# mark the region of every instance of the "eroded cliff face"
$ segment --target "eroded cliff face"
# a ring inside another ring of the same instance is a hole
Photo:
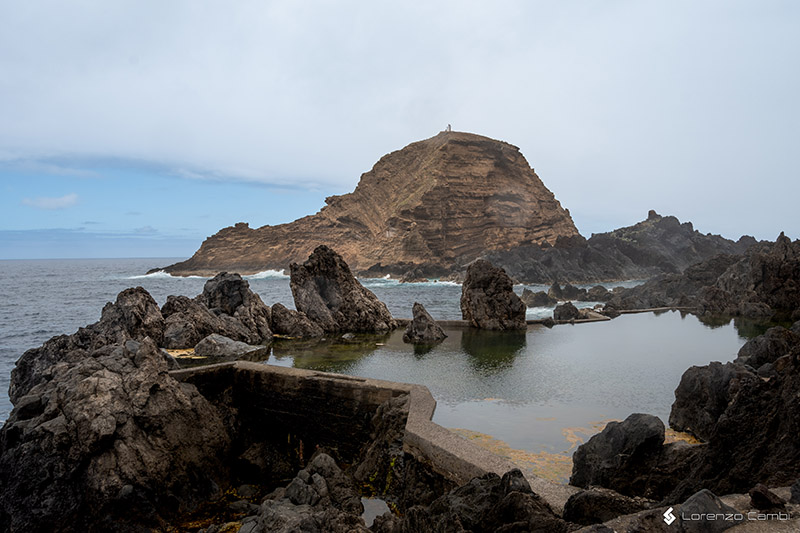
[[[254,229],[243,223],[223,229],[206,240],[192,258],[164,269],[175,275],[207,275],[226,270],[245,274],[271,269],[286,269],[290,263],[303,261],[318,245],[325,244],[339,252],[356,273],[373,267],[403,265],[402,271],[417,265],[438,266],[449,270],[453,265],[464,265],[488,250],[502,250],[525,244],[555,243],[557,238],[578,235],[577,230],[568,212],[545,186],[516,147],[507,143],[468,133],[442,132],[434,137],[411,144],[380,159],[370,171],[362,175],[359,184],[352,193],[326,198],[326,205],[316,214],[285,224]]]

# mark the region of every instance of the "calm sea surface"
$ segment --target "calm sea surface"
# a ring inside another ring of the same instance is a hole
[[[353,342],[292,344],[284,341],[274,344],[269,363],[427,385],[439,403],[434,420],[447,427],[471,429],[501,439],[514,448],[531,451],[565,452],[569,445],[563,429],[588,427],[608,419],[620,419],[634,412],[648,412],[666,420],[681,375],[689,366],[733,359],[744,340],[730,323],[708,327],[690,315],[668,312],[660,315],[648,314],[627,315],[608,322],[546,328],[531,325],[525,333],[495,333],[452,328],[446,341],[430,350],[420,350],[403,343],[401,330],[383,337],[360,336]],[[11,409],[7,394],[10,371],[21,354],[55,335],[74,332],[77,328],[99,320],[102,306],[125,288],[139,285],[147,289],[161,306],[170,294],[194,296],[201,292],[206,278],[174,278],[164,274],[142,275],[148,270],[178,259],[143,259],[0,261],[0,423],[6,419]],[[401,284],[391,280],[361,280],[399,317],[410,317],[412,304],[419,300],[436,319],[460,319],[459,302],[461,287],[451,283]],[[294,307],[287,276],[269,272],[246,277],[267,305],[277,302]],[[547,316],[552,309],[528,309],[529,317]]]

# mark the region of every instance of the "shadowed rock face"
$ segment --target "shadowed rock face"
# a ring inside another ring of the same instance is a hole
[[[279,303],[272,305],[272,328],[274,333],[291,337],[302,338],[321,337],[324,333],[321,327],[311,321],[304,313],[292,310],[287,308]]]
[[[126,523],[158,528],[162,517],[183,511],[215,495],[224,471],[221,460],[229,443],[223,424],[216,411],[192,386],[180,384],[168,375],[166,361],[149,337],[140,343],[131,340],[90,350],[81,359],[58,362],[49,369],[44,379],[16,400],[16,406],[0,433],[0,527],[4,531],[66,531],[107,530],[128,531]]]
[[[352,193],[326,198],[327,205],[316,214],[285,224],[254,229],[243,223],[222,230],[207,239],[190,260],[167,267],[166,271],[178,275],[209,274],[224,270],[252,273],[269,269],[286,269],[290,263],[303,261],[320,243],[337,249],[356,273],[374,266],[379,269],[403,264],[402,271],[409,271],[420,265],[434,270],[457,263],[465,265],[487,250],[497,250],[523,244],[555,243],[557,237],[578,235],[571,217],[539,179],[517,148],[507,143],[468,133],[443,132],[435,137],[411,144],[380,159],[370,171],[362,175],[359,184]]]
[[[494,266],[486,260],[478,259],[468,266],[466,279],[462,285],[461,308],[463,319],[469,321],[471,326],[483,329],[498,330],[517,330],[526,328],[526,306],[513,291],[513,282],[503,269]]]
[[[370,291],[361,285],[352,274],[349,267],[342,257],[331,249],[324,245],[316,248],[303,265],[294,263],[290,266],[291,274],[290,286],[297,310],[303,313],[326,332],[384,332],[395,328],[396,324],[386,306]]]

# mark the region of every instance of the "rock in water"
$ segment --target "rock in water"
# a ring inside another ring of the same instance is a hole
[[[498,330],[517,330],[526,328],[526,307],[517,295],[513,291],[513,285],[512,281],[503,269],[494,266],[486,260],[478,259],[469,265],[465,281],[462,286],[461,307],[463,319],[469,321],[471,326],[483,329]]]
[[[396,323],[385,305],[370,291],[364,287],[356,280],[347,264],[340,255],[325,245],[321,245],[315,249],[304,264],[290,264],[291,279],[290,285],[297,310],[303,312],[310,320],[318,325],[326,332],[384,332],[396,328]]]
[[[85,350],[82,358],[64,358],[49,368],[47,377],[16,399],[16,405],[0,434],[0,523],[5,531],[139,531],[145,527],[159,528],[162,519],[187,510],[220,492],[217,484],[224,480],[225,470],[221,460],[230,442],[219,414],[191,385],[181,384],[168,375],[166,362],[153,342],[147,339]]]
[[[242,342],[233,340],[227,337],[217,334],[211,334],[203,339],[195,346],[194,351],[196,355],[203,357],[213,357],[230,359],[244,357],[251,358],[259,356],[266,356],[268,351],[268,347],[252,345]]]
[[[556,304],[557,300],[551,297],[546,293],[544,291],[534,292],[527,288],[524,288],[521,297],[520,297],[527,307],[548,307]]]
[[[324,333],[321,327],[314,323],[302,312],[289,309],[279,303],[272,305],[272,329],[275,334],[284,335],[291,337],[302,338],[321,337]]]
[[[356,273],[375,267],[401,266],[400,273],[423,266],[432,271],[443,268],[449,271],[454,263],[467,264],[488,250],[503,250],[522,243],[555,243],[557,238],[579,235],[568,211],[564,209],[531,168],[518,148],[507,143],[468,133],[443,132],[435,137],[411,144],[380,159],[370,172],[363,174],[353,193],[326,198],[326,205],[318,213],[290,223],[253,229],[243,222],[224,229],[206,240],[191,259],[163,269],[177,275],[200,274],[207,275],[224,269],[250,273],[271,269],[284,270],[289,263],[303,261],[318,244],[326,244],[339,251]]]
[[[206,336],[215,333],[249,344],[260,344],[270,342],[272,335],[270,328],[271,316],[270,308],[263,303],[258,295],[250,290],[249,283],[237,274],[221,273],[205,283],[203,292],[194,299],[183,296],[169,296],[162,310],[165,321],[164,347],[176,349],[193,347]]]
[[[26,351],[16,363],[16,367],[12,370],[9,394],[11,401],[15,402],[44,379],[44,375],[52,365],[60,361],[74,362],[86,356],[91,351],[107,344],[122,343],[130,339],[139,340],[149,337],[156,343],[162,343],[165,323],[157,304],[147,291],[141,287],[135,287],[120,292],[115,302],[106,304],[103,309],[100,321],[84,328],[80,328],[75,334],[53,337],[40,347]]]
[[[422,304],[415,302],[412,307],[413,319],[408,325],[402,339],[407,343],[424,344],[432,344],[441,341],[447,337],[442,328],[438,325],[427,311]]]
[[[557,321],[566,321],[573,320],[581,318],[581,314],[579,310],[571,302],[567,302],[559,305],[554,308],[553,319]]]

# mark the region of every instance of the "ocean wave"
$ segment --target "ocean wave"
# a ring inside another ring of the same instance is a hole
[[[146,274],[129,276],[123,279],[209,279],[206,277],[194,275],[186,276],[175,276],[166,272],[162,270]]]
[[[289,275],[286,274],[285,271],[271,270],[265,270],[252,275],[243,276],[244,278],[249,280],[266,279],[270,279],[289,278]]]

